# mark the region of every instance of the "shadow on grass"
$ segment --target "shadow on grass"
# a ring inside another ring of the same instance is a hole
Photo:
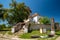
[[[0,30],[1,31],[11,31],[9,30]]]
[[[59,36],[60,36],[60,34],[55,34]]]
[[[60,36],[60,31],[56,31],[56,35]]]

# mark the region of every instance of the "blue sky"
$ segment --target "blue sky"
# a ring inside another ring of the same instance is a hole
[[[55,20],[55,22],[60,22],[60,0],[15,0],[18,2],[23,2],[28,6],[29,6],[32,11],[32,13],[38,12],[36,13],[38,13],[42,16],[46,16],[50,18],[52,18],[52,16]],[[3,4],[4,8],[9,8],[9,3],[11,3],[11,0],[0,0],[0,4]],[[4,23],[3,22],[1,22],[0,23]],[[6,23],[5,21],[4,24],[5,23]]]

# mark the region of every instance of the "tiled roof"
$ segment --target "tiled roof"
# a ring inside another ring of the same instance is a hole
[[[36,13],[31,16],[33,17],[38,16],[38,13]]]

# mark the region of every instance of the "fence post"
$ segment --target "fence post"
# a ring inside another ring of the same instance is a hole
[[[43,29],[44,28],[40,27],[40,33],[43,33]]]

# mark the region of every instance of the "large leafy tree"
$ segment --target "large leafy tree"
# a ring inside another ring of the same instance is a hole
[[[3,6],[4,5],[0,4],[0,18],[4,17],[3,16]]]
[[[47,17],[41,17],[39,20],[40,24],[50,24],[50,19]]]
[[[3,25],[0,25],[0,30],[4,30],[2,29],[6,28],[5,24],[1,24]]]
[[[39,20],[40,24],[50,24],[50,19],[47,17],[41,17]],[[42,25],[40,28],[40,33],[44,33],[46,32],[46,29],[45,32],[44,31]]]
[[[0,4],[0,19],[4,20],[4,19],[7,15],[7,9],[3,8],[3,6],[4,5]]]
[[[10,8],[9,9],[5,9],[5,11],[3,15],[3,18],[8,21],[9,24],[15,24],[19,22],[23,22],[24,19],[27,19],[31,12],[30,8],[23,3],[18,3],[14,0],[12,0],[12,3],[10,3]]]

